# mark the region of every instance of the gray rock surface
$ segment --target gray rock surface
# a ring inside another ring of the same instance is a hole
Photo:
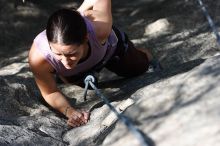
[[[220,65],[219,47],[216,42],[215,37],[210,31],[208,24],[195,1],[157,0],[138,0],[134,1],[128,0],[122,0],[118,1],[113,1],[113,9],[114,23],[127,32],[132,40],[137,46],[150,48],[160,61],[165,68],[161,73],[153,73],[147,72],[140,76],[128,79],[124,79],[117,77],[112,73],[106,70],[102,70],[100,78],[100,91],[106,95],[117,110],[121,111],[134,122],[135,126],[141,130],[145,137],[152,145],[163,146],[177,145],[182,146],[218,146],[220,142],[219,110],[220,96],[219,84],[220,76]],[[30,0],[24,5],[20,3],[16,3],[16,8],[13,0],[0,0],[0,32],[2,37],[0,37],[0,95],[0,145],[41,145],[45,146],[52,145],[93,146],[101,145],[106,146],[139,146],[140,142],[114,115],[104,103],[97,97],[93,91],[88,91],[88,100],[83,102],[83,88],[73,85],[59,85],[59,87],[68,98],[70,102],[79,109],[91,110],[91,118],[88,124],[84,126],[72,129],[66,125],[66,119],[61,115],[52,109],[44,102],[34,81],[33,76],[29,69],[27,57],[29,47],[35,35],[44,29],[47,17],[53,11],[61,7],[71,7],[79,5],[79,1],[60,1],[56,0],[52,1],[34,1]],[[220,20],[219,11],[220,2],[204,1],[212,17],[218,26]]]
[[[178,145],[179,146],[195,146],[199,145],[210,146],[218,146],[220,138],[220,128],[218,122],[220,120],[218,107],[220,106],[219,99],[220,93],[219,86],[220,75],[219,77],[220,69],[220,55],[207,60],[198,66],[187,72],[183,73],[161,80],[138,90],[130,97],[136,99],[136,103],[124,113],[136,122],[138,127],[151,137],[158,146]],[[123,125],[119,122],[111,133],[104,141],[103,145],[115,145],[113,146],[124,145],[128,146],[139,145],[135,139],[131,140],[132,136]]]

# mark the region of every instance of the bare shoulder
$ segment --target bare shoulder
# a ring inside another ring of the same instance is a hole
[[[28,55],[29,65],[32,71],[35,75],[41,72],[46,72],[44,73],[49,72],[47,73],[52,72],[54,71],[54,70],[52,66],[48,63],[44,57],[37,49],[35,44],[33,43],[31,47]]]
[[[29,61],[29,65],[32,72],[34,76],[36,82],[40,90],[42,95],[45,97],[50,94],[54,92],[58,91],[55,80],[54,79],[53,74],[54,70],[52,66],[48,63],[44,57],[37,49],[34,43],[33,43],[28,56]]]

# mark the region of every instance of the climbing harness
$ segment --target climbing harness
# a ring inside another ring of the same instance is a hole
[[[110,109],[112,111],[113,111],[118,118],[119,119],[123,122],[132,133],[140,140],[141,146],[150,146],[147,142],[146,138],[144,136],[139,129],[136,128],[132,122],[133,121],[130,121],[127,117],[122,114],[118,113],[116,109],[112,106],[108,100],[98,89],[94,84],[95,80],[95,79],[92,75],[88,75],[85,79],[84,82],[85,84],[84,99],[86,99],[87,92],[89,84],[95,91],[95,92],[104,102]]]
[[[218,43],[220,46],[220,36],[216,27],[213,21],[206,8],[202,0],[197,0],[199,4],[200,5],[203,12],[212,30],[216,37]]]

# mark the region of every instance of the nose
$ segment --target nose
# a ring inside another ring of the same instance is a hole
[[[67,57],[63,55],[62,54],[61,61],[63,64],[68,64],[69,60],[70,61],[69,57]]]
[[[62,54],[61,61],[62,63],[67,65],[72,62],[77,61],[77,58],[75,57],[70,57],[63,55]]]

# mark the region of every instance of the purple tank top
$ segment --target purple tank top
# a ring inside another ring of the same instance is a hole
[[[95,34],[94,28],[90,20],[85,17],[83,17],[86,23],[88,34],[89,42],[91,47],[91,51],[90,55],[85,61],[78,63],[76,67],[73,69],[66,69],[61,62],[62,61],[57,60],[54,55],[50,49],[48,41],[46,35],[46,30],[43,31],[39,34],[37,36],[34,40],[34,44],[35,44],[38,51],[42,53],[45,58],[53,67],[56,71],[56,73],[61,75],[64,76],[70,76],[78,74],[87,71],[104,59],[106,62],[112,56],[116,48],[118,40],[113,30],[111,32],[104,46],[99,43]]]

